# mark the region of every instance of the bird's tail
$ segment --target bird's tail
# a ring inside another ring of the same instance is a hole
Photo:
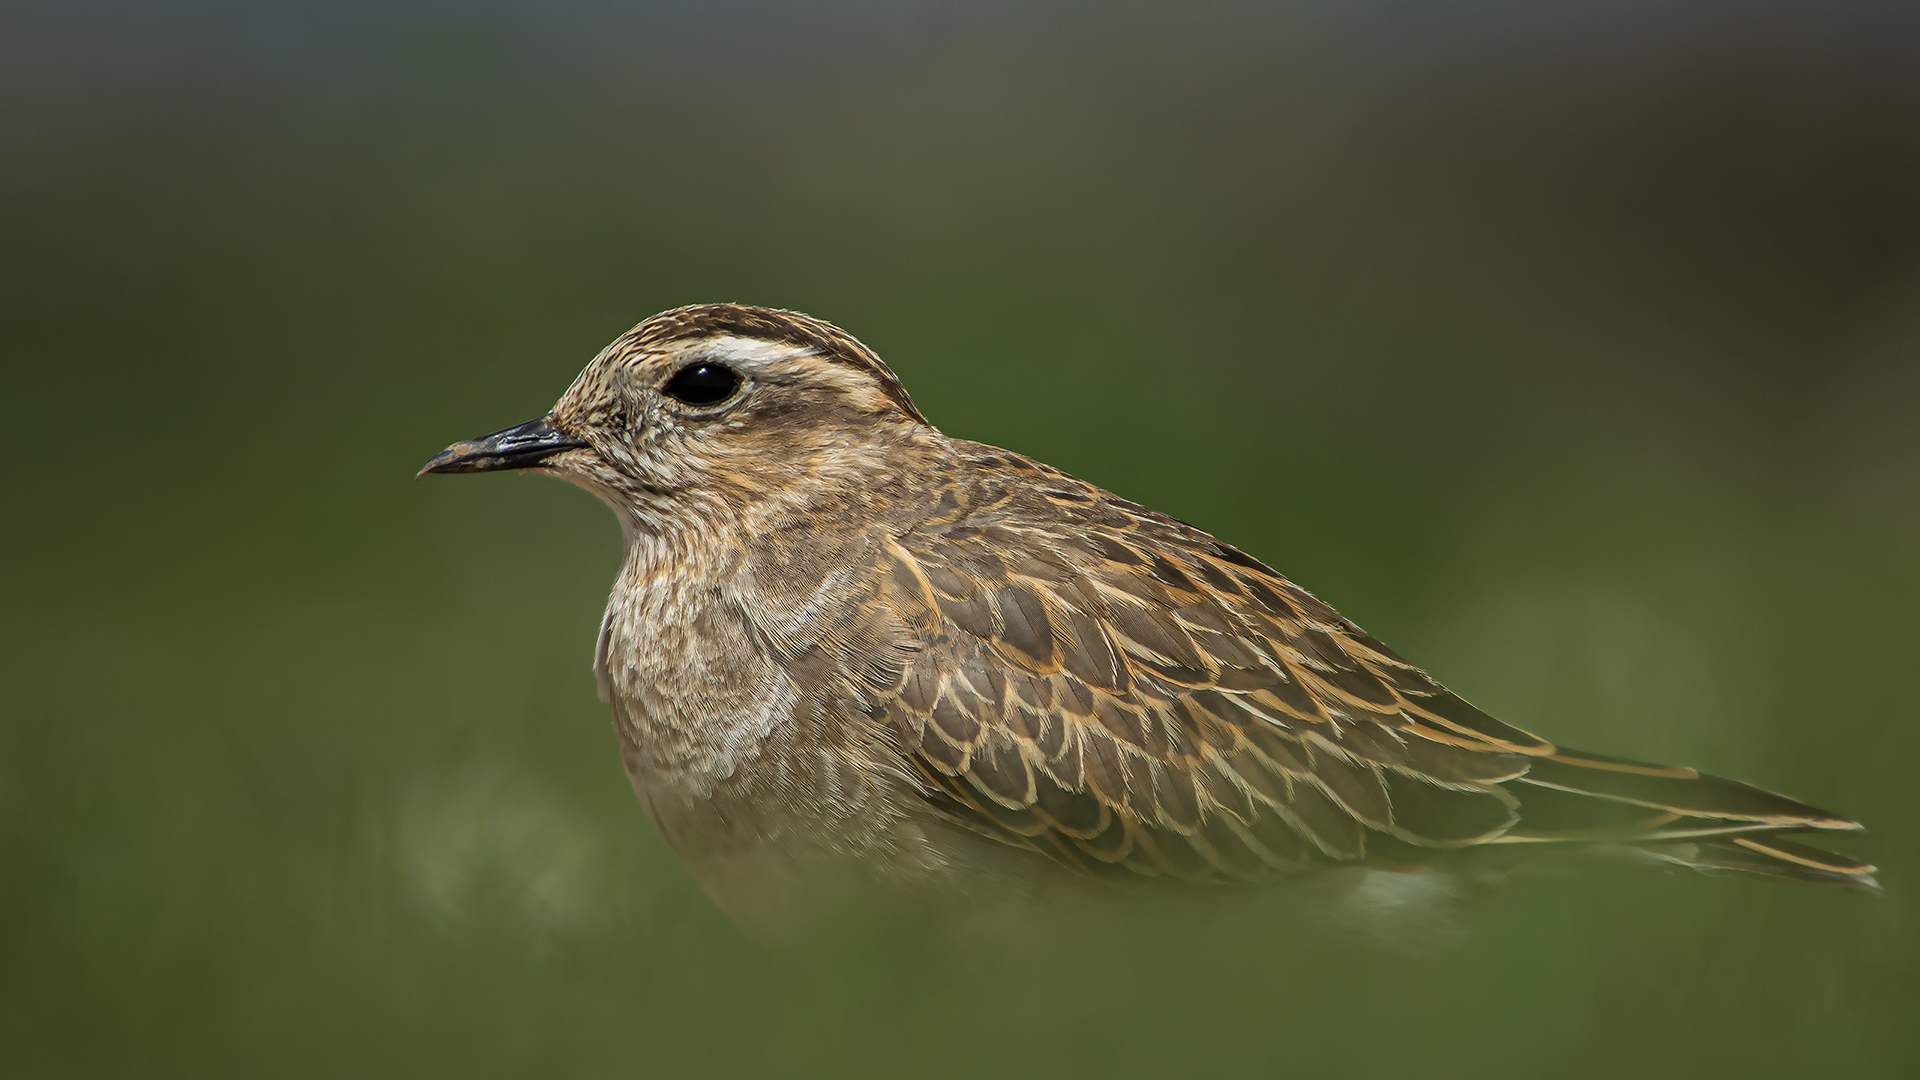
[[[1707,871],[1726,871],[1854,889],[1875,890],[1874,866],[1786,838],[1790,834],[1820,831],[1858,831],[1860,824],[1761,788],[1675,766],[1662,766],[1564,749],[1533,760],[1528,772],[1504,785],[1520,802],[1520,820],[1501,843],[1587,843],[1626,847],[1663,861]]]

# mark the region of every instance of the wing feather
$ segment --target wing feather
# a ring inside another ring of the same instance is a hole
[[[1370,840],[1403,861],[1408,848],[1441,850],[1486,843],[1611,839],[1640,844],[1662,859],[1800,878],[1871,884],[1871,867],[1777,838],[1781,830],[1853,828],[1853,823],[1755,787],[1694,772],[1568,751],[1481,712],[1261,562],[1171,519],[1016,456],[994,450],[933,519],[894,535],[879,556],[882,601],[918,649],[894,688],[873,703],[935,803],[973,827],[1086,872],[1151,875],[1198,881],[1240,881],[1315,864],[1366,859]]]

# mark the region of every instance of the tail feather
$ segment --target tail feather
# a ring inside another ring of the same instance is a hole
[[[1520,820],[1505,842],[1593,842],[1628,846],[1666,862],[1712,871],[1728,871],[1856,889],[1877,889],[1872,865],[1783,838],[1783,833],[1859,830],[1858,823],[1764,789],[1682,767],[1662,766],[1563,749],[1533,760],[1528,772],[1505,785],[1520,801]]]
[[[1760,841],[1743,838],[1733,841],[1712,839],[1690,842],[1641,843],[1631,846],[1662,861],[1710,872],[1732,872],[1853,890],[1878,891],[1872,865],[1769,835]]]
[[[1522,780],[1535,785],[1558,788],[1683,815],[1733,819],[1793,827],[1827,829],[1858,829],[1857,823],[1765,789],[1681,767],[1660,766],[1563,749],[1553,755],[1536,760]]]

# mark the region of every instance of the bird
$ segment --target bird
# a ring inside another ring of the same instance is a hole
[[[1569,749],[1489,716],[1262,561],[1193,526],[1014,452],[946,435],[930,423],[876,352],[833,324],[797,312],[727,303],[680,307],[646,319],[600,352],[544,416],[442,449],[416,475],[526,470],[570,481],[606,502],[621,524],[624,552],[600,627],[592,664],[634,792],[660,834],[720,907],[744,923],[795,903],[815,880],[851,879],[966,896],[1035,893],[1068,881],[1119,895],[1143,881],[1185,890],[1291,881],[1348,866],[1410,875],[1479,853],[1575,848],[1626,851],[1658,863],[1862,890],[1877,889],[1874,866],[1800,842],[1799,834],[1861,829],[1859,823],[1750,784],[1679,767]]]

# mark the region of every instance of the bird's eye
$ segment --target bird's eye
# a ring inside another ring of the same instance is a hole
[[[737,373],[727,366],[709,362],[697,362],[682,368],[667,381],[662,388],[667,395],[685,404],[697,406],[710,406],[725,401],[736,393],[742,381]]]

